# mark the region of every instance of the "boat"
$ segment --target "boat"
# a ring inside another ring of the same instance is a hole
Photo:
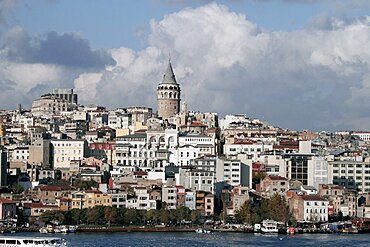
[[[195,230],[197,234],[198,233],[209,233],[212,231],[203,228],[199,228]]]
[[[46,228],[48,233],[53,233],[54,231],[54,229],[52,225],[47,225],[47,227]]]
[[[287,230],[287,234],[295,234],[295,228],[293,227],[289,227]]]
[[[40,233],[48,233],[48,231],[46,227],[41,227],[39,230]]]
[[[264,220],[261,225],[261,232],[265,234],[278,234],[278,231],[277,222],[272,220]]]
[[[38,237],[19,237],[4,236],[0,237],[0,247],[44,247],[67,246],[66,241],[60,238],[50,237],[44,237],[46,238]]]
[[[68,227],[67,227],[63,225],[59,227],[60,232],[63,233],[68,233],[69,230]]]
[[[68,227],[68,232],[71,233],[76,233],[76,232],[78,228],[78,226],[74,226],[72,225]]]

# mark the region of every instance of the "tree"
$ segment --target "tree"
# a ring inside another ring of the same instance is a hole
[[[238,212],[237,210],[235,217],[237,221],[237,222],[251,224],[259,223],[260,221],[259,213],[256,209],[252,208],[250,202],[248,201],[246,201],[242,206]]]
[[[198,223],[200,218],[200,214],[198,210],[192,210],[191,213],[190,217],[193,224],[197,224]]]
[[[65,217],[70,221],[69,223],[73,224],[77,224],[86,223],[87,221],[86,212],[87,214],[87,209],[73,209],[65,213]]]
[[[286,223],[292,218],[292,215],[286,202],[284,197],[280,196],[277,192],[270,200],[270,215],[273,220],[280,221]]]
[[[158,215],[156,210],[150,209],[149,211],[148,209],[145,213],[145,220],[150,223],[156,222],[154,223],[156,223],[158,219]]]
[[[102,208],[102,207],[97,206],[99,207],[88,208],[86,213],[87,221],[88,223],[99,224],[104,215],[104,212]]]
[[[115,223],[117,219],[117,208],[113,207],[105,207],[104,210],[104,217],[106,221],[107,221],[109,226],[110,226],[111,223]]]
[[[137,213],[136,209],[130,208],[126,210],[124,219],[125,223],[130,225],[132,224],[136,224],[137,222]]]
[[[185,207],[179,207],[177,208],[171,212],[173,216],[173,217],[176,221],[180,222],[184,220],[190,220],[191,216],[190,218],[191,210],[189,208]]]
[[[23,188],[20,184],[16,183],[13,183],[10,188],[13,192],[15,194],[19,194],[23,193],[24,189]]]
[[[170,219],[169,214],[170,214],[168,210],[163,208],[160,211],[160,218],[161,222],[167,225],[169,223]]]
[[[41,217],[40,215],[39,220],[45,223],[49,223],[53,221],[63,222],[64,220],[64,216],[63,212],[56,210],[52,210],[54,211],[47,211],[41,214]]]
[[[94,180],[86,181],[79,179],[78,179],[74,181],[74,185],[75,187],[80,189],[83,190],[91,189],[93,187],[98,187],[98,183],[95,181]]]
[[[117,214],[117,218],[116,222],[122,224],[126,223],[125,222],[125,213],[127,209],[125,208],[117,208],[116,210]]]

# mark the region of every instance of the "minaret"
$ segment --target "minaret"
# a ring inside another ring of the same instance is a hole
[[[170,59],[168,65],[168,66],[164,75],[162,82],[160,82],[158,86],[157,91],[158,116],[163,119],[167,119],[176,115],[180,110],[180,92],[181,92],[179,84],[177,83],[172,67]]]

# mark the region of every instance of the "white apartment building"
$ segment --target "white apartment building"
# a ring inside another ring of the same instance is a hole
[[[258,161],[266,166],[266,174],[270,176],[277,176],[286,177],[286,172],[287,174],[286,167],[286,163],[279,152],[273,151],[271,151],[266,154],[262,155]]]
[[[205,135],[184,134],[179,136],[179,141],[178,148],[176,154],[176,164],[183,166],[187,166],[191,164],[191,160],[204,156],[209,155],[215,155],[216,149],[215,141],[214,137],[205,136]]]
[[[333,184],[339,185],[349,189],[353,189],[358,190],[360,194],[367,194],[370,190],[370,162],[346,161],[329,161],[328,164],[328,180],[331,180]]]
[[[197,169],[183,169],[181,168],[178,175],[177,182],[176,184],[178,184],[185,187],[195,191],[204,191],[214,193],[215,187],[214,187],[216,179],[215,171],[209,170],[204,170],[196,168]]]
[[[177,205],[177,191],[176,187],[172,186],[165,186],[163,187],[162,188],[162,202],[164,202],[166,206],[167,209],[176,209]]]
[[[87,151],[87,143],[85,140],[69,139],[55,139],[51,141],[53,152],[53,165],[54,169],[65,168],[70,168],[70,162],[74,160],[80,160],[84,158]]]
[[[317,189],[319,188],[319,184],[328,184],[332,183],[331,177],[329,176],[328,165],[327,161],[323,157],[312,154],[304,154],[297,153],[293,154],[282,154],[285,161],[286,169],[286,177],[290,179],[301,181],[304,185],[313,186]]]
[[[352,132],[351,135],[354,136],[358,136],[361,140],[369,142],[370,140],[370,132],[366,131],[359,131],[355,132]]]
[[[108,115],[108,126],[111,128],[116,129],[123,128],[127,129],[131,126],[132,122],[132,119],[130,114],[120,111],[110,111]]]
[[[328,221],[328,201],[317,196],[310,195],[306,195],[302,197],[304,207],[303,209],[304,215],[304,219],[305,221],[324,222]]]
[[[190,190],[186,190],[185,195],[185,207],[190,208],[188,209],[195,210],[196,208],[196,192]]]
[[[244,186],[251,187],[252,185],[252,174],[251,167],[240,160],[232,159],[217,159],[216,168],[216,182],[224,182],[233,186]]]
[[[147,190],[145,189],[140,188],[136,189],[135,188],[135,192],[137,197],[137,204],[136,209],[148,210],[151,209],[156,209],[156,200],[150,200],[150,196]]]
[[[28,162],[29,158],[29,147],[16,147],[13,149],[8,149],[9,156],[8,160],[10,161],[19,162]]]
[[[153,156],[153,153],[151,151],[148,155],[146,148],[146,133],[136,133],[134,134],[116,138],[116,157],[117,165],[122,166],[131,166],[144,167],[148,167],[148,165],[145,161],[147,157]]]
[[[137,187],[133,189],[135,190],[136,197],[131,198],[127,199],[126,206],[128,208],[132,208],[136,209],[145,210],[156,209],[156,201],[154,200],[150,200],[150,196],[146,188],[144,187]]]
[[[258,161],[261,156],[264,152],[269,151],[273,149],[273,143],[269,142],[260,142],[248,140],[242,140],[234,139],[234,142],[225,144],[224,147],[224,152],[228,157],[233,156],[235,156],[242,153],[245,154],[255,162]]]

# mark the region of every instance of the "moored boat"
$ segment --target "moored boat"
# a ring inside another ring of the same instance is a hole
[[[48,231],[46,227],[41,227],[39,230],[40,233],[48,233]]]
[[[76,232],[78,228],[78,226],[72,226],[74,225],[68,227],[68,232],[71,233],[76,233]]]
[[[261,228],[261,232],[265,234],[278,234],[278,228],[277,226],[278,222],[271,220],[264,220],[262,223]]]
[[[1,236],[0,239],[0,247],[35,247],[40,246],[44,247],[61,246],[66,246],[66,242],[62,239],[61,238],[49,237],[44,238],[40,237],[23,237],[5,236]]]
[[[209,233],[212,231],[203,228],[199,228],[195,230],[197,234],[198,233]]]

